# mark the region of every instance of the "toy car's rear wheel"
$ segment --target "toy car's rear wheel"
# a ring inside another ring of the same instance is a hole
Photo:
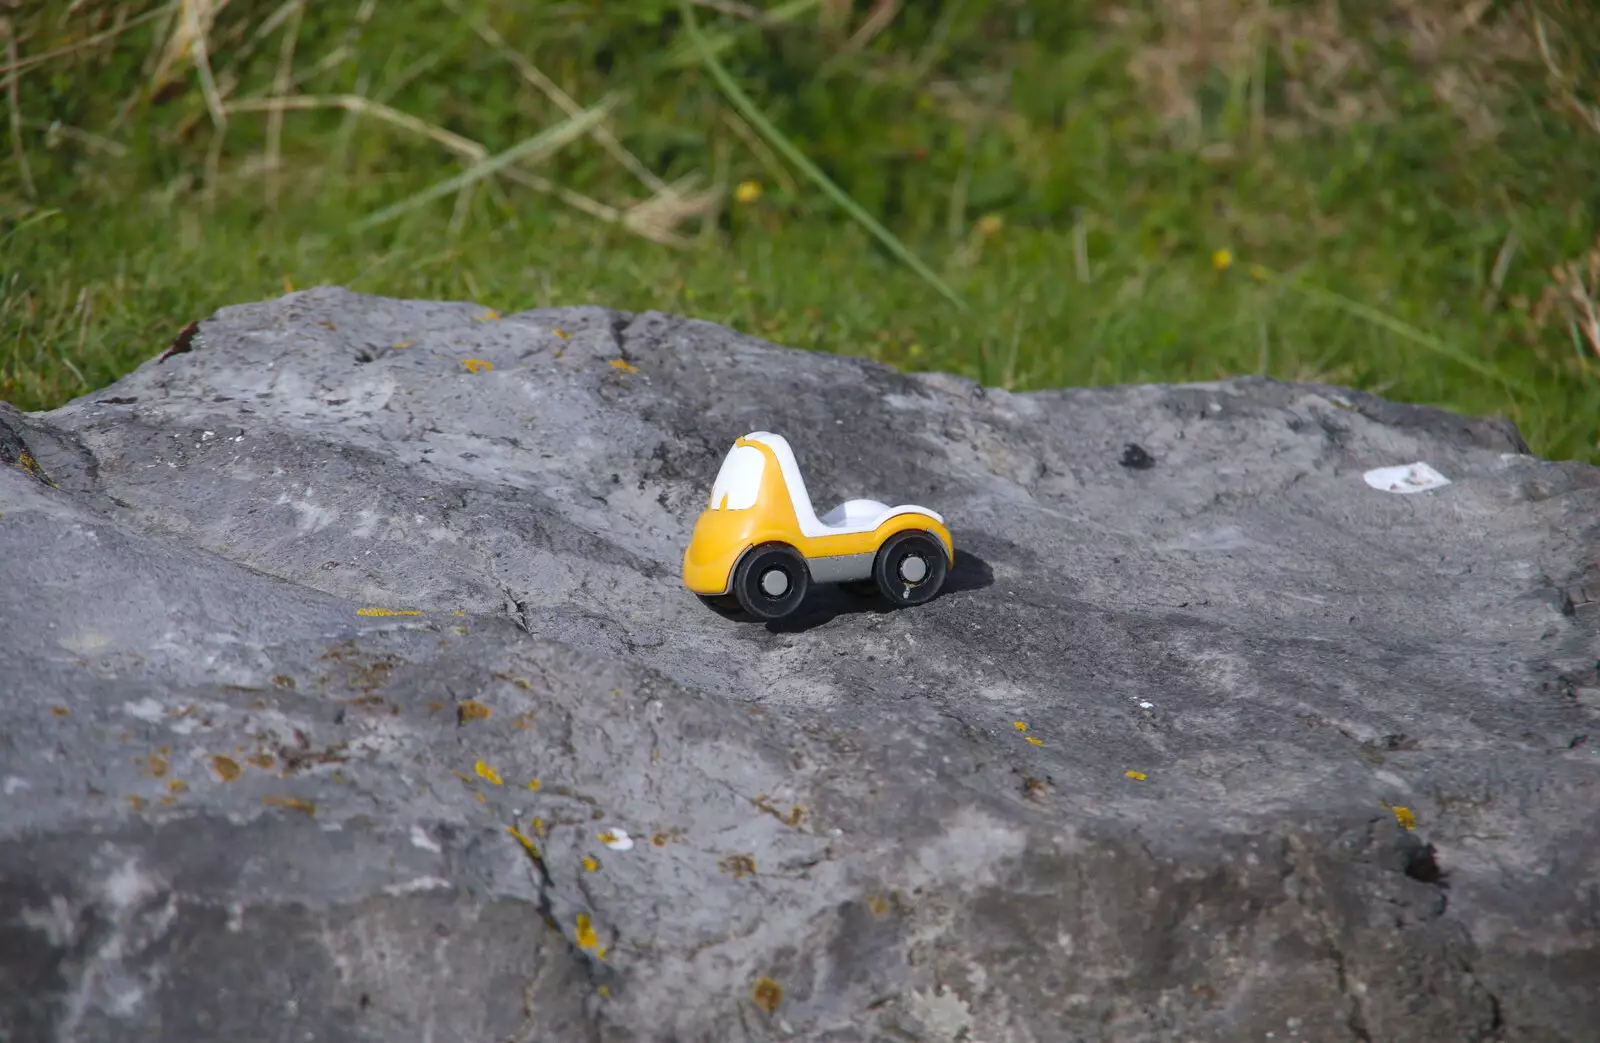
[[[907,531],[895,535],[885,542],[875,558],[873,578],[880,593],[897,607],[923,604],[937,595],[948,572],[948,562],[943,544],[927,532]]]
[[[809,587],[809,570],[803,556],[792,547],[778,542],[756,546],[741,560],[735,571],[733,582],[733,592],[743,610],[759,619],[769,621],[782,619],[796,611],[804,600]]]

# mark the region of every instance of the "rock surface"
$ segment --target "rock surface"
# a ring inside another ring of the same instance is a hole
[[[476,304],[398,302],[324,288],[225,310],[118,384],[43,414],[0,413],[0,1038],[12,1041],[857,1041],[1588,1041],[1600,1027],[1600,468],[1533,459],[1513,428],[1330,388],[1259,380],[1011,394],[957,379],[771,346],[703,322],[582,307],[497,316]],[[753,428],[789,436],[820,510],[857,495],[931,505],[949,520],[960,555],[944,595],[898,613],[819,588],[798,620],[771,626],[722,619],[681,588],[677,571],[689,529],[731,440]],[[1420,461],[1451,482],[1407,496],[1369,487],[1366,470]]]

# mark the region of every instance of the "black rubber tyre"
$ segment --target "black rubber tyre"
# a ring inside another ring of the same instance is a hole
[[[733,592],[741,607],[752,616],[765,621],[776,621],[789,616],[799,608],[808,592],[810,580],[809,570],[804,558],[796,549],[784,543],[770,543],[757,546],[745,555],[735,569],[733,581]]]
[[[739,616],[742,610],[737,598],[733,594],[721,595],[702,595],[696,595],[705,605],[720,615],[731,618]]]
[[[925,603],[937,595],[946,577],[949,565],[944,546],[937,538],[924,531],[905,531],[893,536],[882,546],[875,559],[873,576],[878,591],[895,606],[911,606]]]
[[[879,589],[875,579],[846,581],[839,584],[840,589],[851,596],[864,599],[875,598],[879,595]]]

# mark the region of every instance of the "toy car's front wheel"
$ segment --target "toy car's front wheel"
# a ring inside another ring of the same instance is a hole
[[[753,548],[736,567],[733,579],[733,594],[747,613],[761,620],[772,621],[787,617],[800,607],[809,588],[809,570],[803,556],[794,548],[782,543],[768,543]]]
[[[892,537],[883,544],[874,561],[873,577],[881,594],[897,607],[923,604],[937,595],[949,570],[944,546],[929,533],[907,530]]]

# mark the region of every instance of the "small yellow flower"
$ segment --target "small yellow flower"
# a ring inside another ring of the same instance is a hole
[[[1020,732],[1025,732],[1028,730],[1028,726],[1024,721],[1019,720],[1014,722],[1014,728]]]
[[[1001,214],[991,213],[985,215],[977,221],[976,227],[979,234],[985,237],[992,236],[1000,231],[1004,225],[1004,219]]]
[[[494,785],[502,785],[502,780],[496,771],[483,760],[479,759],[475,765],[475,770],[477,775],[487,780]]]
[[[1409,808],[1401,806],[1392,806],[1391,809],[1399,825],[1408,831],[1416,828],[1416,819],[1414,814]]]
[[[494,366],[491,362],[485,360],[473,359],[465,359],[462,364],[469,372],[476,373],[493,370]]]
[[[736,187],[734,195],[737,202],[744,204],[752,203],[760,197],[763,190],[761,184],[754,180],[747,180],[742,182]]]
[[[1031,744],[1037,746],[1043,746],[1043,741],[1033,736],[1030,735],[1025,737],[1026,741]]]
[[[1219,248],[1212,255],[1212,262],[1214,269],[1220,272],[1231,268],[1234,262],[1234,256],[1230,250],[1226,248]]]
[[[527,785],[527,788],[531,791],[538,791],[541,787],[541,783],[539,779],[535,778],[530,780]]]
[[[585,856],[582,860],[583,866],[586,871],[593,872],[599,870],[599,864],[593,857]]]
[[[1130,770],[1125,772],[1125,777],[1138,781],[1144,781],[1147,777],[1145,773],[1137,770]]]

